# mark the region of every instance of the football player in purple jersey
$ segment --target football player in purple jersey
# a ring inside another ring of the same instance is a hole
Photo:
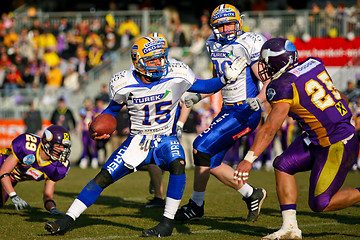
[[[43,196],[44,208],[49,211],[52,215],[61,215],[65,214],[56,209],[56,205],[54,199],[54,191],[56,182],[62,179],[66,176],[70,166],[69,159],[71,143],[69,132],[63,126],[52,125],[45,130],[42,137],[29,133],[24,133],[20,135],[13,140],[10,148],[4,148],[0,149],[0,169],[1,189],[0,208],[4,205],[8,198],[10,197],[15,206],[15,210],[22,210],[30,207],[28,203],[17,195],[14,189],[18,182],[30,180],[38,181],[45,180],[44,192]]]
[[[272,104],[272,109],[264,124],[257,133],[253,144],[244,158],[239,164],[233,177],[240,182],[246,182],[253,162],[265,149],[272,140],[288,115],[298,122],[304,132],[279,156],[275,159],[273,164],[275,171],[278,197],[282,213],[283,223],[279,230],[262,238],[263,239],[302,239],[302,234],[297,224],[296,213],[297,187],[294,174],[305,171],[311,171],[308,202],[311,209],[317,212],[333,211],[348,207],[360,201],[360,188],[340,190],[348,173],[357,157],[359,150],[354,127],[351,123],[351,112],[347,104],[347,98],[339,91],[335,87],[321,59],[313,57],[308,58],[299,63],[297,49],[291,41],[281,38],[274,38],[265,42],[261,49],[259,61],[264,65],[264,70],[259,73],[262,80],[270,79],[271,81],[267,87],[267,100]]]

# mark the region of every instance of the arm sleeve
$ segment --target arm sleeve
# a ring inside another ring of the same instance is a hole
[[[216,92],[223,88],[226,85],[223,80],[222,77],[216,77],[218,78],[206,79],[208,80],[200,79],[196,79],[195,83],[188,89],[189,92],[204,93],[211,93]]]
[[[113,100],[109,103],[108,107],[101,113],[107,113],[112,115],[116,118],[118,113],[122,108],[124,105],[124,103],[120,104],[116,102]]]

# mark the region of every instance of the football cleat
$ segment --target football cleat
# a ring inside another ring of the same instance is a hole
[[[54,221],[47,221],[45,224],[45,230],[49,232],[54,235],[59,234],[63,234],[69,230],[70,226],[74,221],[70,216],[66,215],[64,218]]]
[[[266,190],[261,188],[254,188],[253,194],[248,198],[244,198],[243,196],[243,200],[246,202],[249,212],[248,211],[247,221],[250,222],[255,222],[260,214],[261,207],[266,197]]]
[[[145,208],[164,208],[165,206],[165,200],[164,200],[160,198],[155,197],[152,199],[143,206]]]
[[[164,216],[163,218],[158,225],[154,227],[149,229],[143,230],[142,235],[144,237],[162,237],[171,236],[174,226],[173,220],[168,218]]]
[[[262,238],[260,239],[263,240],[301,240],[302,238],[302,234],[301,230],[296,227],[295,229],[291,224],[290,228],[286,229],[281,228],[281,229],[277,231]]]
[[[192,199],[190,199],[188,204],[185,205],[178,209],[175,216],[175,220],[178,221],[182,221],[182,222],[190,220],[199,220],[203,217],[204,213],[204,202],[200,208]]]

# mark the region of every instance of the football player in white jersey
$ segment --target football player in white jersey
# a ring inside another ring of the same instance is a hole
[[[130,135],[120,147],[112,154],[96,177],[87,184],[69,208],[64,218],[54,221],[45,222],[45,229],[53,234],[62,234],[69,230],[70,226],[86,209],[92,205],[106,187],[130,173],[135,172],[144,165],[153,163],[170,172],[166,202],[163,217],[159,224],[152,228],[143,230],[142,235],[146,237],[160,237],[172,235],[174,217],[182,197],[186,182],[184,153],[176,134],[176,124],[180,111],[179,104],[181,96],[187,91],[194,92],[209,93],[217,91],[223,87],[226,83],[235,80],[246,65],[246,61],[242,58],[234,61],[232,67],[227,69],[223,76],[207,80],[196,79],[195,75],[187,65],[173,59],[168,59],[168,51],[166,39],[160,40],[149,37],[143,37],[134,43],[131,50],[131,58],[136,70],[125,70],[114,74],[109,83],[109,88],[112,96],[112,100],[109,105],[101,114],[107,113],[116,116],[123,106],[126,105],[130,118]],[[91,136],[95,139],[103,139],[110,138],[109,134],[98,135],[95,131]]]
[[[210,22],[214,33],[206,40],[207,52],[212,61],[214,69],[213,76],[221,76],[231,62],[236,58],[245,57],[248,65],[245,69],[236,79],[221,90],[223,101],[221,112],[213,120],[209,128],[199,135],[193,143],[194,151],[195,173],[193,195],[187,204],[177,211],[175,220],[183,221],[202,218],[204,214],[204,201],[207,182],[211,173],[225,184],[233,188],[243,195],[243,199],[246,203],[249,210],[246,221],[252,222],[256,220],[260,213],[261,206],[266,196],[265,189],[252,187],[248,184],[243,184],[233,179],[234,169],[222,162],[224,156],[228,149],[240,138],[254,131],[258,125],[261,117],[261,103],[266,100],[265,91],[268,82],[264,84],[264,88],[259,92],[260,84],[258,70],[258,59],[261,47],[267,39],[258,33],[242,32],[242,16],[236,8],[229,4],[221,4],[213,11]],[[190,107],[209,95],[192,94],[185,98],[185,104]]]

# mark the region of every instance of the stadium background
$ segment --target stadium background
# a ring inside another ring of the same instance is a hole
[[[293,41],[299,50],[300,60],[310,56],[317,56],[322,58],[327,66],[337,88],[341,90],[345,90],[347,81],[355,82],[360,79],[360,19],[360,1],[331,1],[333,8],[333,15],[327,13],[329,1],[288,1],[284,0],[272,1],[195,1],[164,1],[115,1],[115,8],[110,1],[85,1],[81,0],[73,1],[67,0],[61,1],[19,0],[15,1],[7,0],[1,2],[1,12],[7,14],[16,22],[15,29],[19,33],[22,27],[31,28],[34,18],[38,18],[43,23],[47,22],[52,26],[58,23],[63,16],[70,22],[76,24],[83,20],[90,21],[94,19],[100,19],[101,24],[109,23],[106,17],[110,12],[114,18],[115,29],[128,18],[132,19],[140,28],[140,35],[146,35],[152,31],[159,31],[167,37],[170,43],[174,41],[175,24],[179,23],[188,43],[184,46],[171,46],[170,51],[170,56],[177,58],[189,64],[200,78],[208,78],[211,74],[210,63],[203,48],[193,52],[192,45],[194,38],[191,33],[193,24],[202,25],[202,16],[211,14],[212,10],[220,3],[229,3],[235,5],[245,15],[244,24],[244,30],[260,32],[267,37],[286,37]],[[38,110],[42,112],[44,128],[49,124],[49,115],[55,108],[57,99],[62,96],[66,98],[68,105],[79,119],[79,111],[86,97],[94,98],[99,92],[102,84],[106,84],[115,72],[128,68],[130,64],[128,49],[119,49],[113,51],[113,59],[105,61],[87,72],[87,82],[81,86],[81,91],[75,93],[61,86],[52,97],[46,96],[43,89],[35,89],[31,92],[20,89],[12,95],[6,96],[4,89],[0,89],[1,106],[0,113],[0,147],[8,146],[12,139],[24,131],[25,127],[22,120],[23,113],[27,111],[29,102],[34,101]],[[71,157],[77,159],[81,151],[78,139],[74,134],[75,146]],[[215,109],[218,110],[221,103],[219,95],[211,99]],[[339,7],[343,2],[345,10],[341,16],[346,16],[339,21]],[[316,4],[320,13],[314,18],[314,10]]]

